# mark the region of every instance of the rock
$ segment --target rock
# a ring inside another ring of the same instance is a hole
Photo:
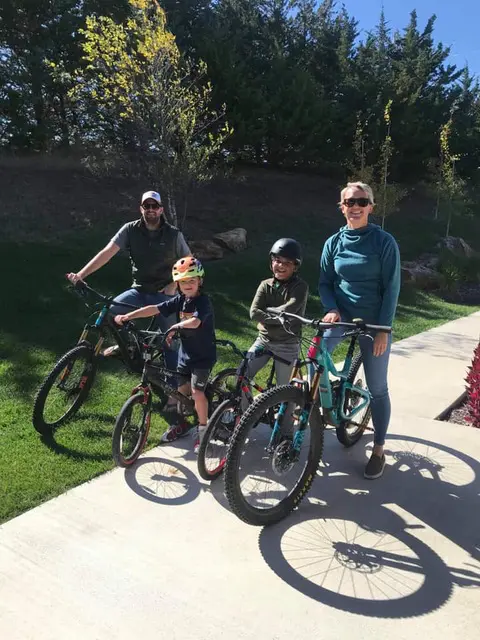
[[[415,263],[428,268],[434,270],[438,267],[440,260],[439,256],[435,254],[430,253],[426,253],[421,255]]]
[[[205,261],[216,260],[223,258],[224,252],[220,245],[210,240],[198,240],[189,242],[189,246],[191,250],[193,255],[201,261]]]
[[[444,248],[450,251],[455,255],[469,258],[474,257],[476,254],[475,250],[462,239],[464,238],[449,236],[445,237],[437,244],[437,248],[441,249]]]
[[[423,289],[437,289],[443,284],[443,278],[441,274],[433,269],[415,262],[406,262],[401,265],[402,284],[412,284]]]
[[[245,250],[247,246],[247,233],[245,229],[241,228],[234,228],[234,229],[214,235],[212,239],[217,244],[234,252],[239,252]]]

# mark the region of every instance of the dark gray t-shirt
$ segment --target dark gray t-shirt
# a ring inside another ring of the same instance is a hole
[[[128,230],[132,223],[130,222],[122,226],[119,230],[113,237],[111,241],[115,244],[122,250],[128,250]],[[180,257],[192,254],[182,233],[178,232],[176,244],[176,254]],[[146,230],[153,241],[160,230],[152,230],[154,231]]]

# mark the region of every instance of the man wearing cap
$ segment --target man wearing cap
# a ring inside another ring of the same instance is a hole
[[[141,217],[122,226],[106,246],[96,255],[79,272],[67,274],[68,279],[73,283],[84,279],[102,267],[121,250],[128,251],[132,266],[133,283],[131,288],[116,297],[115,302],[120,304],[111,307],[111,314],[119,314],[126,310],[121,305],[122,301],[139,307],[161,303],[175,294],[176,289],[171,280],[171,267],[177,260],[191,253],[182,233],[166,221],[163,214],[164,210],[159,192],[147,191],[142,196],[140,208]],[[176,353],[171,351],[166,355],[168,368],[176,369]],[[160,320],[162,330],[166,330],[176,319],[168,317]]]

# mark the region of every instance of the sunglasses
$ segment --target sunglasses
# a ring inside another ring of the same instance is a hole
[[[161,208],[164,206],[157,203],[146,203],[141,205],[144,210],[156,210]]]
[[[351,198],[345,199],[342,204],[348,208],[351,208],[357,204],[360,207],[366,207],[371,203],[369,199],[360,197],[361,198]]]

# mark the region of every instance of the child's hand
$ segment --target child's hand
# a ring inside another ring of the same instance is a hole
[[[116,315],[114,318],[114,322],[119,325],[122,326],[124,322],[125,322],[129,319],[125,316],[127,315]]]
[[[176,333],[176,329],[174,329],[169,331],[166,337],[165,342],[168,347],[170,347],[172,342],[174,338]]]

